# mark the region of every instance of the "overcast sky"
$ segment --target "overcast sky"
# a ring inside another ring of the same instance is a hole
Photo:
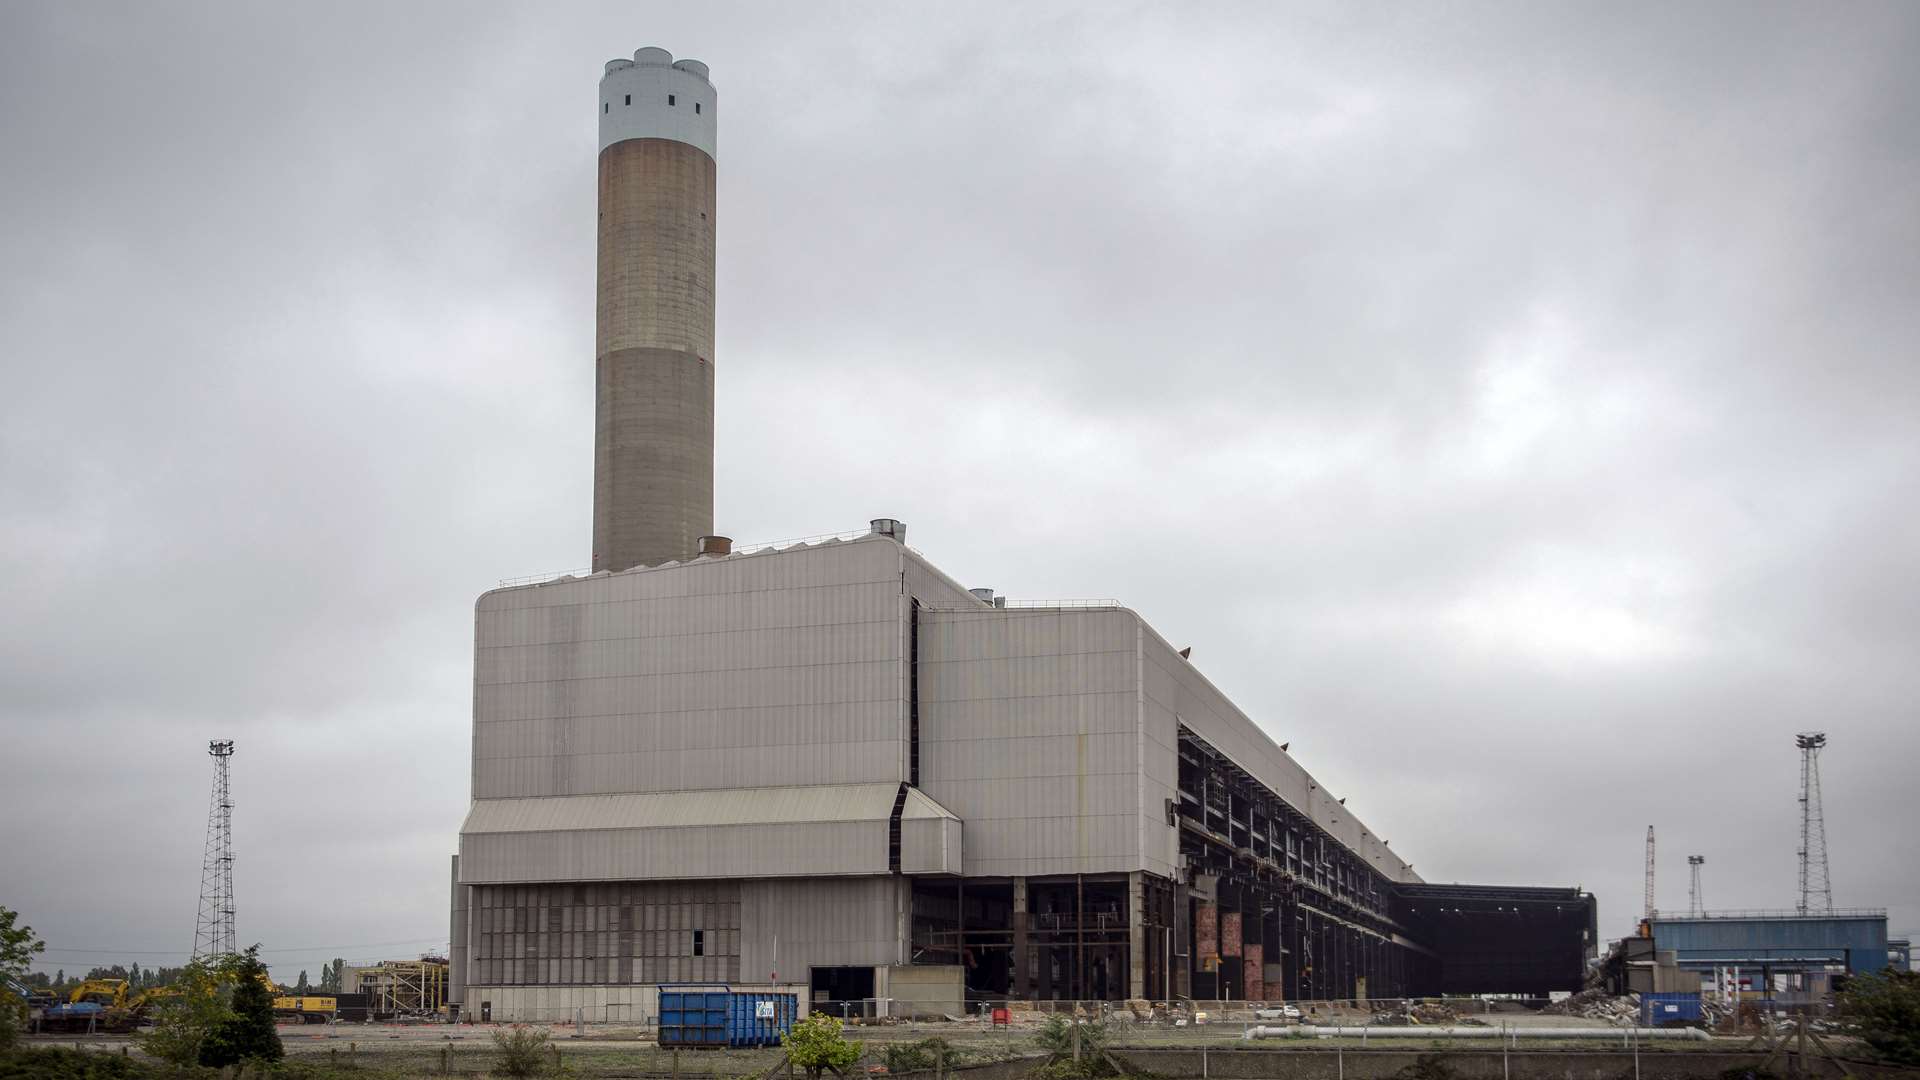
[[[192,943],[213,738],[234,738],[237,923],[286,980],[331,958],[405,957],[447,942],[448,857],[467,806],[473,600],[504,577],[578,568],[590,560],[597,79],[604,61],[652,44],[710,63],[720,98],[717,528],[745,543],[852,529],[889,515],[949,574],[1018,598],[1115,597],[1139,611],[1430,880],[1587,886],[1612,937],[1639,915],[1644,830],[1659,826],[1661,905],[1687,905],[1686,854],[1702,854],[1710,907],[1791,907],[1796,897],[1798,730],[1820,729],[1835,903],[1892,908],[1894,930],[1920,929],[1920,661],[1920,8],[1912,4],[758,5],[136,5],[0,4],[0,894],[50,942],[45,968],[178,962]]]

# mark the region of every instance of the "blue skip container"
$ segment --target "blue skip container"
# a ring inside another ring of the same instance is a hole
[[[728,1045],[728,1018],[732,995],[725,985],[691,984],[660,984],[659,991],[658,1045],[665,1047],[723,1047]]]
[[[733,992],[729,995],[728,1041],[732,1047],[763,1047],[780,1045],[782,1037],[792,1028],[797,1012],[797,995],[793,993]]]
[[[798,994],[732,990],[726,984],[659,984],[658,1046],[667,1047],[708,1048],[778,1046],[797,1018]]]
[[[1679,1022],[1699,1022],[1703,1017],[1701,997],[1699,993],[1660,992],[1641,994],[1641,1021],[1644,1026],[1653,1027]]]

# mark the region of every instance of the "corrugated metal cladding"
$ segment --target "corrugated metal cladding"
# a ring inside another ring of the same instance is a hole
[[[1720,916],[1698,918],[1657,916],[1652,925],[1657,949],[1677,951],[1680,964],[1692,966],[1770,961],[1789,965],[1796,961],[1845,963],[1851,971],[1878,971],[1888,965],[1887,921],[1884,914],[1862,916],[1827,915],[1754,917]]]
[[[738,882],[661,883],[629,882],[603,885],[479,886],[473,889],[471,981],[497,985],[583,985],[739,978],[741,900]]]
[[[1177,853],[1177,831],[1165,824],[1165,800],[1176,797],[1178,726],[1185,724],[1393,881],[1418,881],[1418,876],[1133,612],[1123,609],[994,609],[960,607],[923,613],[921,650],[922,787],[965,821],[968,875],[1003,875],[1140,870],[1170,876]]]
[[[495,591],[482,597],[477,608],[473,790],[475,799],[810,784],[901,781],[903,726],[901,548],[890,540],[876,539]]]
[[[890,822],[898,784],[866,784],[476,801],[461,832],[461,874],[465,883],[696,879],[801,875],[863,875],[889,872]],[[901,869],[922,873],[959,873],[962,855],[959,820],[921,792],[911,792],[902,807]]]
[[[1122,609],[995,609],[981,604],[916,554],[889,539],[876,537],[495,591],[478,606],[473,819],[462,855],[465,880],[562,880],[872,872],[870,829],[849,818],[832,825],[800,808],[749,813],[750,819],[795,822],[790,836],[743,821],[749,832],[666,839],[646,850],[601,831],[679,823],[732,829],[730,797],[711,804],[631,802],[634,793],[897,784],[907,777],[906,641],[909,597],[919,600],[920,788],[965,822],[965,873],[982,876],[1131,871],[1172,874],[1177,841],[1163,808],[1176,791],[1177,728],[1183,723],[1394,881],[1418,877],[1133,612]],[[914,829],[914,866],[957,867],[956,829]],[[486,825],[498,815],[564,814],[571,824]],[[559,796],[613,795],[628,802],[568,802]],[[576,834],[531,840],[523,833],[561,828]]]

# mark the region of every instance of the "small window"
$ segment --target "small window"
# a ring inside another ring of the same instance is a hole
[[[692,931],[692,955],[697,956],[704,956],[704,931],[696,929]]]
[[[700,114],[702,108],[701,103],[696,102],[695,107],[696,114]]]
[[[668,97],[668,102],[670,106],[674,106],[676,104],[676,100],[675,95],[670,94]]]
[[[631,94],[625,95],[624,103],[627,107],[631,105]]]
[[[603,114],[609,112],[609,103],[603,103]]]

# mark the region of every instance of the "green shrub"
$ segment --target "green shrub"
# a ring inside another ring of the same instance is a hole
[[[962,1061],[962,1053],[941,1037],[935,1036],[913,1042],[887,1044],[884,1053],[884,1061],[889,1073],[906,1073],[939,1069],[950,1070]]]
[[[520,1078],[537,1076],[549,1070],[551,1063],[547,1053],[549,1031],[515,1024],[511,1028],[493,1031],[492,1038],[500,1054],[500,1059],[494,1071],[505,1076]]]
[[[864,1052],[863,1043],[846,1041],[842,1036],[842,1024],[839,1019],[822,1013],[815,1013],[794,1024],[787,1034],[782,1037],[782,1045],[794,1065],[804,1069],[812,1080],[817,1080],[823,1071],[830,1069],[839,1074],[858,1061]]]
[[[1920,973],[1890,970],[1853,976],[1839,995],[1840,1014],[1847,1030],[1862,1039],[1880,1059],[1903,1065],[1920,1065]]]
[[[284,1049],[277,1034],[266,967],[258,958],[258,948],[256,944],[242,953],[233,968],[234,984],[227,1015],[211,1028],[199,1048],[199,1064],[216,1068],[248,1062],[277,1062],[284,1056]]]
[[[0,1053],[0,1080],[140,1080],[157,1075],[151,1067],[119,1054],[54,1047],[39,1047]]]
[[[1055,1012],[1049,1016],[1034,1037],[1036,1043],[1043,1049],[1056,1054],[1071,1054],[1073,1049],[1073,1024],[1069,1017]],[[1084,1022],[1079,1023],[1080,1045],[1083,1056],[1089,1051],[1097,1049],[1105,1045],[1108,1033],[1104,1022]]]

